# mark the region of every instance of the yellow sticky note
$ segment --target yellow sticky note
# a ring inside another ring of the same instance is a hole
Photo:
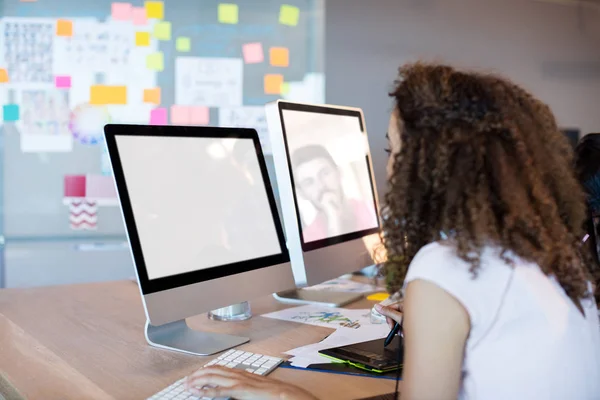
[[[176,40],[176,50],[180,52],[189,52],[191,49],[191,41],[189,37],[178,37]]]
[[[56,36],[72,37],[73,33],[73,25],[72,21],[68,20],[58,19],[56,25]]]
[[[164,17],[164,3],[161,1],[146,1],[144,4],[146,11],[146,18],[163,19]]]
[[[272,66],[283,67],[289,67],[289,49],[282,47],[271,47],[270,50],[270,63]]]
[[[9,78],[7,70],[3,68],[0,68],[0,83],[4,83],[9,82]]]
[[[157,52],[147,56],[146,63],[148,69],[155,71],[163,71],[164,69],[164,56],[162,52]]]
[[[147,89],[144,90],[143,95],[143,101],[146,103],[150,103],[154,104],[159,105],[161,101],[161,90],[158,86],[157,88]]]
[[[136,32],[135,41],[136,39],[136,46],[149,46],[150,44],[150,33],[148,32]]]
[[[281,94],[281,92],[283,81],[283,75],[279,74],[266,74],[264,77],[264,90],[265,94],[277,95]]]
[[[299,19],[300,11],[297,7],[290,5],[285,4],[280,7],[280,13],[279,20],[280,24],[291,26],[297,26]]]
[[[218,7],[218,19],[220,23],[229,24],[238,24],[238,5],[234,4],[222,3]]]
[[[125,86],[94,85],[90,86],[90,104],[95,105],[102,105],[117,104],[122,105],[127,104],[127,87]]]
[[[390,295],[387,293],[377,293],[367,296],[367,300],[371,301],[375,301],[380,302],[385,300],[389,298]]]
[[[166,41],[171,39],[171,22],[162,21],[155,24],[153,33],[154,37],[160,40]]]

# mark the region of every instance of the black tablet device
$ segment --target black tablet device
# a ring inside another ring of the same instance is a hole
[[[388,347],[384,347],[384,343],[385,339],[381,339],[334,348],[322,350],[318,353],[337,362],[345,363],[357,368],[377,373],[385,373],[402,368],[403,350],[402,339],[397,335]]]

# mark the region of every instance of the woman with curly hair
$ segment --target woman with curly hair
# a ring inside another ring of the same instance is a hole
[[[549,108],[516,85],[499,77],[458,71],[448,66],[416,64],[403,67],[393,95],[395,105],[389,125],[389,185],[384,212],[384,242],[388,256],[386,271],[391,289],[404,291],[403,316],[396,307],[377,307],[391,322],[402,321],[405,340],[402,399],[458,399],[582,399],[600,399],[600,330],[590,275],[590,254],[582,243],[586,212],[584,195],[572,169],[572,150],[558,129]],[[188,383],[196,388],[212,383],[220,387],[198,393],[210,395],[231,395],[239,399],[275,399],[304,400],[315,399],[304,390],[270,380],[221,369],[204,369],[192,376]]]

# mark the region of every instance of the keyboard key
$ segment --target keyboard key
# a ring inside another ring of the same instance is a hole
[[[247,367],[246,372],[253,373],[255,370],[251,368],[248,368]]]
[[[226,367],[231,368],[233,368],[237,366],[238,364],[239,363],[231,362],[227,364]]]

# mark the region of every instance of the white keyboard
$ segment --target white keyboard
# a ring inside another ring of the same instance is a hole
[[[267,375],[277,368],[283,360],[280,358],[261,355],[251,353],[237,350],[229,350],[211,361],[204,366],[223,366],[229,368],[243,370],[247,372],[263,376]],[[186,378],[183,378],[163,390],[148,398],[148,400],[214,400],[210,398],[200,398],[193,395],[185,390],[185,382]]]

